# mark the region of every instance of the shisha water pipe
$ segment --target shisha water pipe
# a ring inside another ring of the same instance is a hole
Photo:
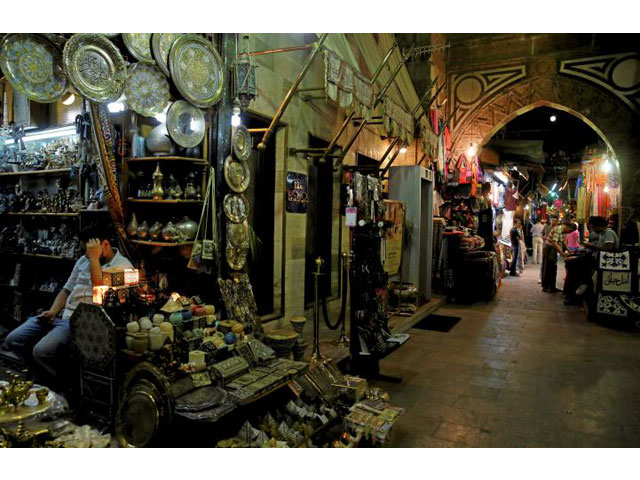
[[[321,257],[315,259],[316,271],[311,273],[315,276],[314,289],[314,348],[311,360],[313,364],[324,363],[325,359],[320,352],[319,339],[320,316],[319,291],[319,284],[320,276],[324,275],[321,271],[324,261]]]

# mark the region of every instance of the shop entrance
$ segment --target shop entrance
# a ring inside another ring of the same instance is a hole
[[[306,242],[305,293],[305,305],[310,306],[314,300],[314,277],[312,273],[316,270],[315,259],[320,256],[324,261],[323,271],[324,275],[320,277],[319,294],[321,298],[331,297],[332,259],[333,220],[334,175],[332,161],[322,161],[316,158],[310,161],[309,170],[308,192],[309,196],[306,230]],[[309,140],[309,148],[324,148],[328,146],[329,142],[310,135]]]

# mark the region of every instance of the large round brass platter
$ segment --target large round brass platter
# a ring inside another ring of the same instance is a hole
[[[225,161],[224,166],[224,177],[230,189],[237,193],[242,193],[247,189],[250,183],[250,171],[246,162],[237,161],[230,156],[228,156]]]
[[[122,33],[123,40],[127,48],[130,52],[137,60],[147,62],[154,62],[151,50],[151,33]]]
[[[228,264],[231,269],[236,270],[242,270],[246,263],[247,253],[246,249],[237,248],[232,246],[226,246],[226,259]]]
[[[183,100],[178,100],[172,104],[167,113],[167,129],[172,139],[179,145],[185,148],[191,148],[195,147],[201,143],[204,137],[205,131],[205,122],[203,113],[200,109]]]
[[[193,34],[185,34],[176,40],[171,48],[169,62],[171,77],[177,89],[187,101],[198,107],[205,108],[213,106],[221,99],[224,82],[224,73],[220,56],[211,43],[199,35]]]
[[[125,87],[125,94],[130,108],[143,116],[152,117],[163,112],[169,103],[170,95],[169,91],[170,87],[166,77],[158,67],[152,64],[143,62],[134,64],[129,67],[128,78]]]
[[[63,60],[69,80],[79,93],[91,100],[101,103],[114,101],[122,95],[127,77],[125,62],[116,46],[102,34],[79,33],[72,36],[65,45],[63,53]]]
[[[14,89],[31,100],[43,103],[49,103],[58,100],[64,93],[68,84],[67,77],[64,72],[61,52],[53,43],[41,36],[28,33],[16,33],[5,36],[0,46],[0,66],[8,81]]]
[[[231,246],[238,248],[243,248],[245,249],[249,247],[249,230],[248,223],[249,222],[245,221],[241,223],[231,223],[231,222],[227,224],[227,237]]]
[[[170,50],[173,44],[183,33],[152,33],[151,43],[152,53],[158,66],[170,78],[169,61],[169,56]]]
[[[249,212],[249,204],[247,198],[242,194],[227,194],[223,201],[223,206],[225,214],[230,221],[234,223],[240,223],[247,220]]]
[[[243,161],[247,161],[251,153],[252,145],[252,138],[247,128],[242,125],[238,125],[240,126],[235,127],[232,138],[232,144],[234,152],[237,158]]]

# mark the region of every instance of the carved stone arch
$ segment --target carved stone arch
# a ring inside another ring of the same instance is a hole
[[[637,116],[619,99],[597,87],[582,81],[556,75],[552,77],[529,78],[508,87],[465,116],[464,120],[456,126],[452,141],[452,147],[455,157],[464,151],[470,144],[483,145],[504,125],[518,116],[542,105],[546,105],[566,111],[583,120],[597,132],[614,153],[619,163],[622,180],[622,204],[626,207],[635,207],[640,214],[640,168],[636,159],[640,149],[639,121]]]

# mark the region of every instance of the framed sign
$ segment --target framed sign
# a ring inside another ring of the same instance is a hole
[[[295,172],[288,172],[286,182],[286,211],[289,213],[307,213],[308,205],[308,190],[307,175]]]
[[[627,292],[631,292],[631,272],[611,271],[605,270],[607,271],[602,271],[602,291]]]

